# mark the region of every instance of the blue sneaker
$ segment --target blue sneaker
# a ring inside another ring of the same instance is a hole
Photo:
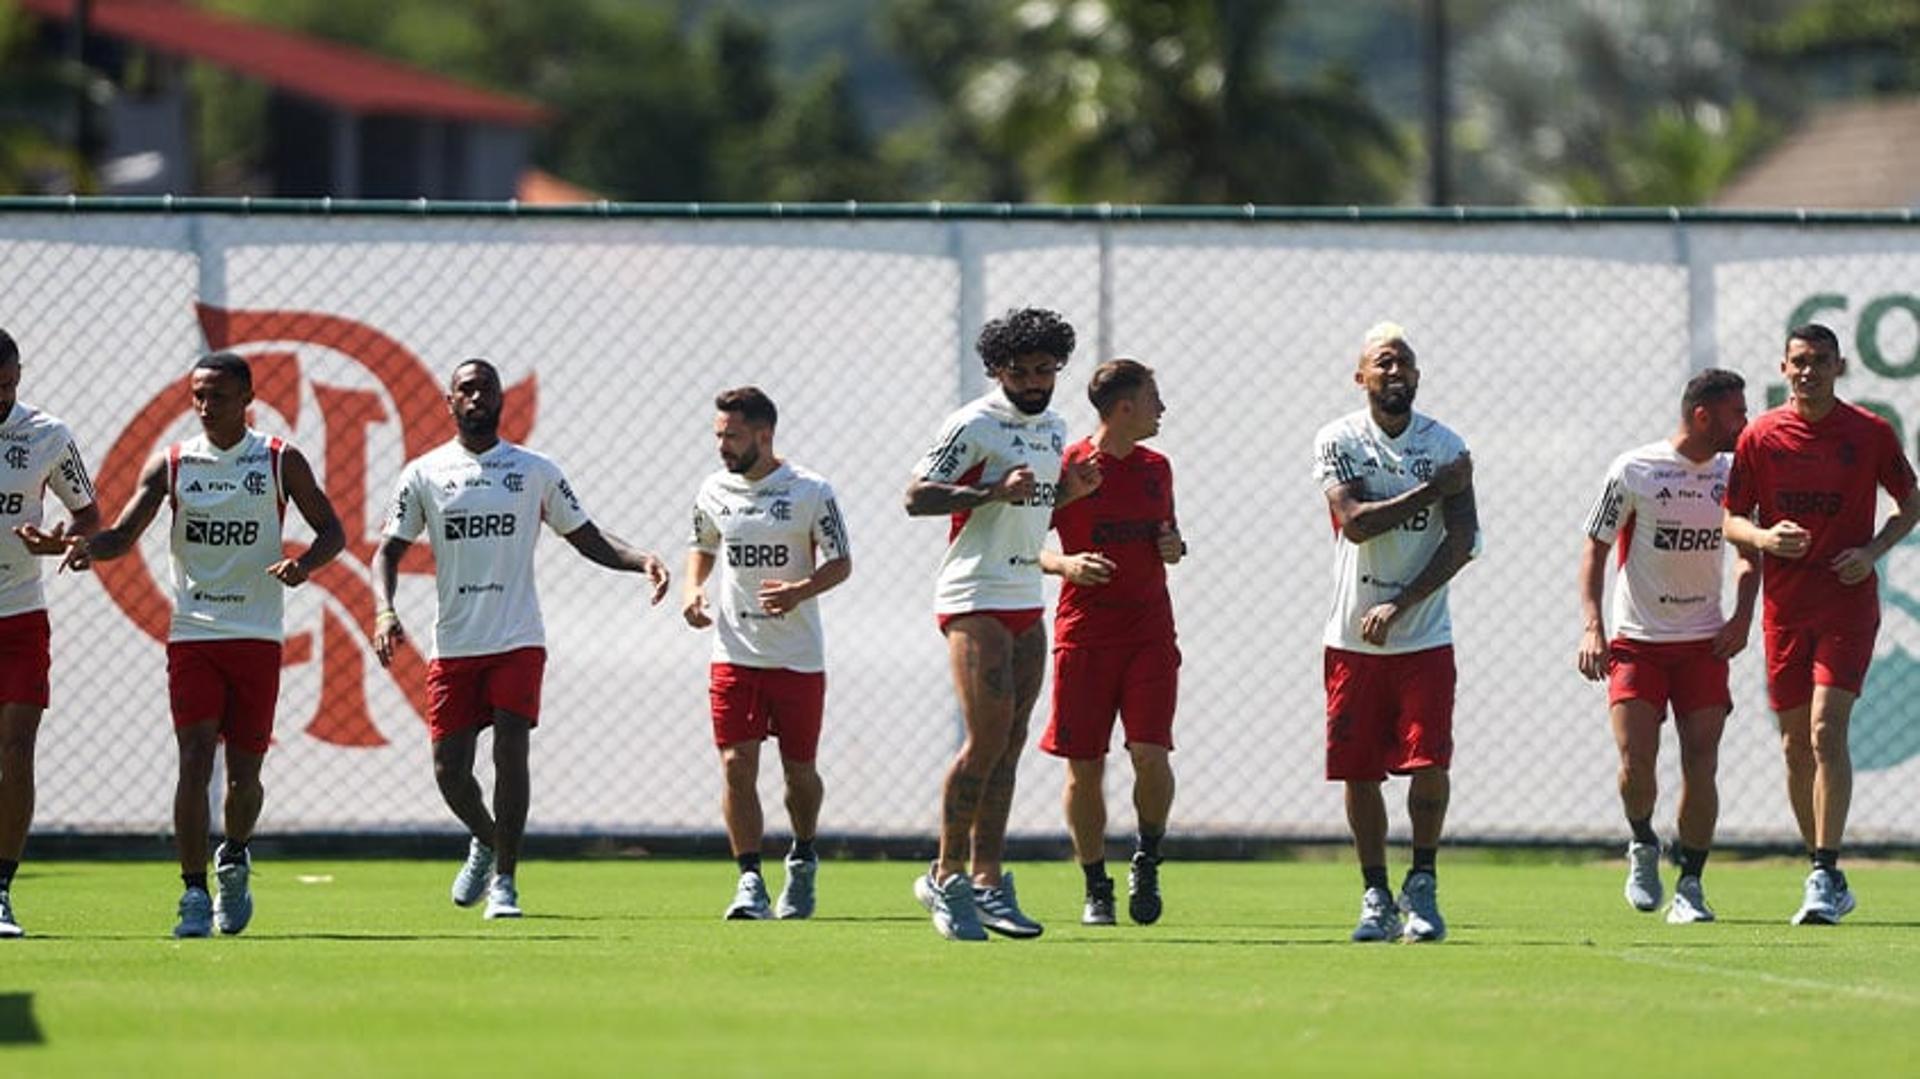
[[[1446,925],[1437,905],[1437,882],[1433,873],[1419,872],[1408,875],[1400,899],[1400,906],[1405,918],[1402,940],[1410,943],[1443,941],[1446,936]]]
[[[253,915],[254,905],[250,889],[251,856],[248,850],[235,862],[222,862],[217,854],[215,875],[216,889],[212,910],[221,933],[227,935],[237,935],[247,927]],[[223,843],[221,851],[226,851]]]
[[[185,890],[179,902],[178,909],[179,920],[173,931],[174,938],[204,938],[212,936],[213,922],[213,900],[205,888],[191,887]]]
[[[974,892],[971,882],[964,874],[954,873],[936,883],[933,878],[934,866],[928,872],[915,879],[913,888],[916,898],[931,914],[934,928],[946,939],[971,942],[986,941],[988,936],[979,919],[974,905]]]
[[[980,923],[985,928],[1013,939],[1030,939],[1040,937],[1044,926],[1025,915],[1019,908],[1014,886],[1013,872],[1004,872],[1000,884],[996,886],[973,888],[973,899]]]
[[[1805,880],[1802,905],[1789,922],[1795,925],[1835,925],[1854,906],[1850,890],[1842,892],[1832,873],[1823,868],[1815,868]]]
[[[1360,918],[1349,939],[1355,942],[1381,942],[1395,940],[1402,934],[1403,926],[1399,910],[1390,891],[1380,888],[1367,888],[1364,893]]]

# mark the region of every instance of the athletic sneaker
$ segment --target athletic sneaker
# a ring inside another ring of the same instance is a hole
[[[816,880],[819,862],[817,857],[799,858],[789,855],[785,861],[786,878],[775,908],[776,916],[783,920],[812,918],[816,903]]]
[[[1845,913],[1854,908],[1850,891],[1842,892],[1832,873],[1823,868],[1816,868],[1806,877],[1803,904],[1791,919],[1791,924],[1833,925],[1838,923]]]
[[[1436,942],[1446,939],[1446,926],[1437,904],[1437,880],[1431,872],[1411,873],[1404,882],[1400,900],[1400,907],[1405,916],[1403,939],[1408,942]]]
[[[1086,892],[1081,923],[1088,926],[1112,926],[1116,924],[1114,882],[1111,878],[1103,878],[1096,883],[1089,885]]]
[[[479,902],[487,892],[495,861],[495,852],[476,838],[471,838],[469,853],[451,888],[451,897],[454,904],[461,907],[469,907]]]
[[[1000,885],[988,887],[975,886],[973,890],[975,907],[981,924],[988,929],[1014,939],[1032,939],[1042,935],[1043,926],[1027,916],[1019,909],[1012,872],[1004,872]]]
[[[10,890],[0,889],[0,939],[22,938],[26,934],[16,920],[10,900]]]
[[[212,898],[204,888],[189,887],[183,893],[178,906],[179,921],[173,931],[175,938],[203,938],[212,936],[212,923],[213,905]]]
[[[512,874],[497,874],[493,876],[487,892],[487,899],[484,915],[485,919],[519,918],[524,915],[518,904],[517,888]]]
[[[1848,882],[1843,877],[1837,884],[1835,908],[1837,920],[1853,912],[1857,904]]]
[[[1650,913],[1659,907],[1664,892],[1659,871],[1660,852],[1658,844],[1634,841],[1629,844],[1627,851],[1629,870],[1624,890],[1625,898],[1637,910]]]
[[[1707,904],[1700,879],[1696,876],[1682,876],[1676,883],[1673,897],[1666,914],[1666,921],[1670,924],[1687,924],[1716,921],[1715,914]]]
[[[1393,940],[1400,936],[1402,929],[1400,913],[1390,892],[1381,888],[1369,888],[1364,891],[1360,919],[1351,935],[1351,940],[1355,942],[1376,942]]]
[[[250,890],[250,876],[251,862],[250,851],[243,852],[239,861],[226,862],[220,858],[226,850],[224,842],[216,859],[215,881],[216,891],[212,909],[221,933],[236,936],[247,927],[253,915],[254,902]]]
[[[988,939],[975,910],[973,889],[970,880],[963,874],[955,873],[936,883],[932,875],[938,866],[931,866],[928,872],[914,880],[914,895],[931,914],[934,927],[946,939],[960,941],[984,941]]]
[[[774,917],[765,883],[761,874],[752,870],[740,874],[734,899],[724,913],[725,920],[768,920]]]
[[[1132,856],[1129,874],[1129,915],[1136,924],[1147,925],[1155,923],[1161,916],[1163,908],[1158,877],[1159,859],[1150,857],[1143,851],[1137,851]]]

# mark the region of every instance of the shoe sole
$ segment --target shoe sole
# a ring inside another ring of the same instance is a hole
[[[1372,932],[1364,933],[1357,931],[1350,936],[1350,941],[1356,943],[1378,943],[1391,941],[1397,939],[1402,935],[1400,929],[1396,929],[1392,932],[1376,934]]]
[[[746,909],[729,909],[725,914],[723,920],[734,921],[775,920],[771,912],[761,913]]]
[[[1834,925],[1838,923],[1838,916],[1819,911],[1801,910],[1789,922],[1793,925]]]
[[[18,939],[26,936],[24,929],[14,924],[8,923],[6,924],[0,924],[0,939]]]
[[[517,909],[507,911],[488,910],[483,917],[487,920],[516,919],[523,917],[523,912]]]
[[[982,920],[981,924],[984,929],[1010,939],[1036,939],[1044,933],[1044,926],[1036,926],[1030,930],[1024,927],[1007,927],[995,924]]]
[[[212,936],[211,927],[204,931],[184,931],[177,926],[173,932],[174,939],[206,939]]]
[[[1140,925],[1152,925],[1160,919],[1163,913],[1163,907],[1156,899],[1151,908],[1142,910],[1142,906],[1130,901],[1128,911],[1133,922]]]

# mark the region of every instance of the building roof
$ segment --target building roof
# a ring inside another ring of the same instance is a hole
[[[1804,124],[1728,185],[1713,201],[1716,206],[1726,208],[1790,207],[1824,209],[1864,209],[1920,206],[1920,98],[1904,97],[1839,103],[1815,109]]]
[[[354,48],[240,18],[208,12],[177,0],[92,0],[89,32],[128,41],[152,50],[221,67],[290,93],[354,113],[416,116],[523,127],[542,123],[549,114],[542,105],[525,99],[484,90]],[[75,0],[16,0],[25,10],[47,19],[71,20]]]

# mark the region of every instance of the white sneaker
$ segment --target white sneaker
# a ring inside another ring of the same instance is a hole
[[[774,915],[763,877],[759,872],[746,871],[740,874],[734,899],[724,913],[724,920],[771,920]]]
[[[10,899],[10,890],[0,889],[0,939],[10,939],[22,937],[26,934],[16,920]]]
[[[1400,913],[1390,892],[1380,888],[1369,888],[1364,891],[1360,919],[1351,935],[1351,940],[1355,942],[1375,942],[1388,941],[1398,938],[1402,932],[1402,923]]]
[[[1666,921],[1670,924],[1687,924],[1713,922],[1717,918],[1706,902],[1701,881],[1697,876],[1682,876],[1676,883],[1672,900],[1666,914]]]
[[[1789,921],[1792,925],[1835,925],[1853,906],[1850,890],[1843,892],[1830,872],[1822,868],[1814,868],[1805,880],[1802,905]]]
[[[487,899],[484,915],[485,919],[516,918],[522,917],[523,913],[518,904],[517,889],[513,876],[509,874],[498,874],[493,877],[487,893]]]
[[[931,914],[933,926],[947,940],[981,942],[989,939],[974,907],[974,891],[971,880],[961,873],[949,874],[944,880],[934,881],[935,867],[930,867],[928,871],[915,879],[913,889],[916,898]]]
[[[1838,883],[1835,901],[1835,911],[1836,921],[1853,912],[1856,907],[1856,900],[1848,883],[1843,881]]]
[[[1434,874],[1424,871],[1408,875],[1400,899],[1400,907],[1405,917],[1403,940],[1410,943],[1443,941],[1446,936],[1446,925],[1437,905],[1437,882]]]
[[[1625,898],[1635,910],[1651,913],[1659,907],[1664,892],[1659,873],[1660,848],[1658,844],[1634,841],[1629,844],[1627,851],[1629,870],[1624,890]]]
[[[454,904],[461,907],[469,907],[479,902],[486,893],[495,862],[495,854],[493,849],[481,843],[479,839],[472,837],[467,858],[452,884],[451,897]]]
[[[178,922],[172,933],[177,938],[206,938],[212,935],[213,902],[208,892],[204,888],[192,887],[184,891],[178,905]]]
[[[221,934],[236,935],[242,932],[250,922],[254,908],[250,887],[251,856],[247,850],[238,861],[222,864],[217,853],[215,874],[216,892],[213,902],[213,912]],[[226,849],[223,842],[221,852]]]
[[[790,856],[785,859],[786,878],[775,908],[776,916],[781,920],[807,919],[813,916],[816,904],[816,882],[819,863],[818,858],[798,858]]]

